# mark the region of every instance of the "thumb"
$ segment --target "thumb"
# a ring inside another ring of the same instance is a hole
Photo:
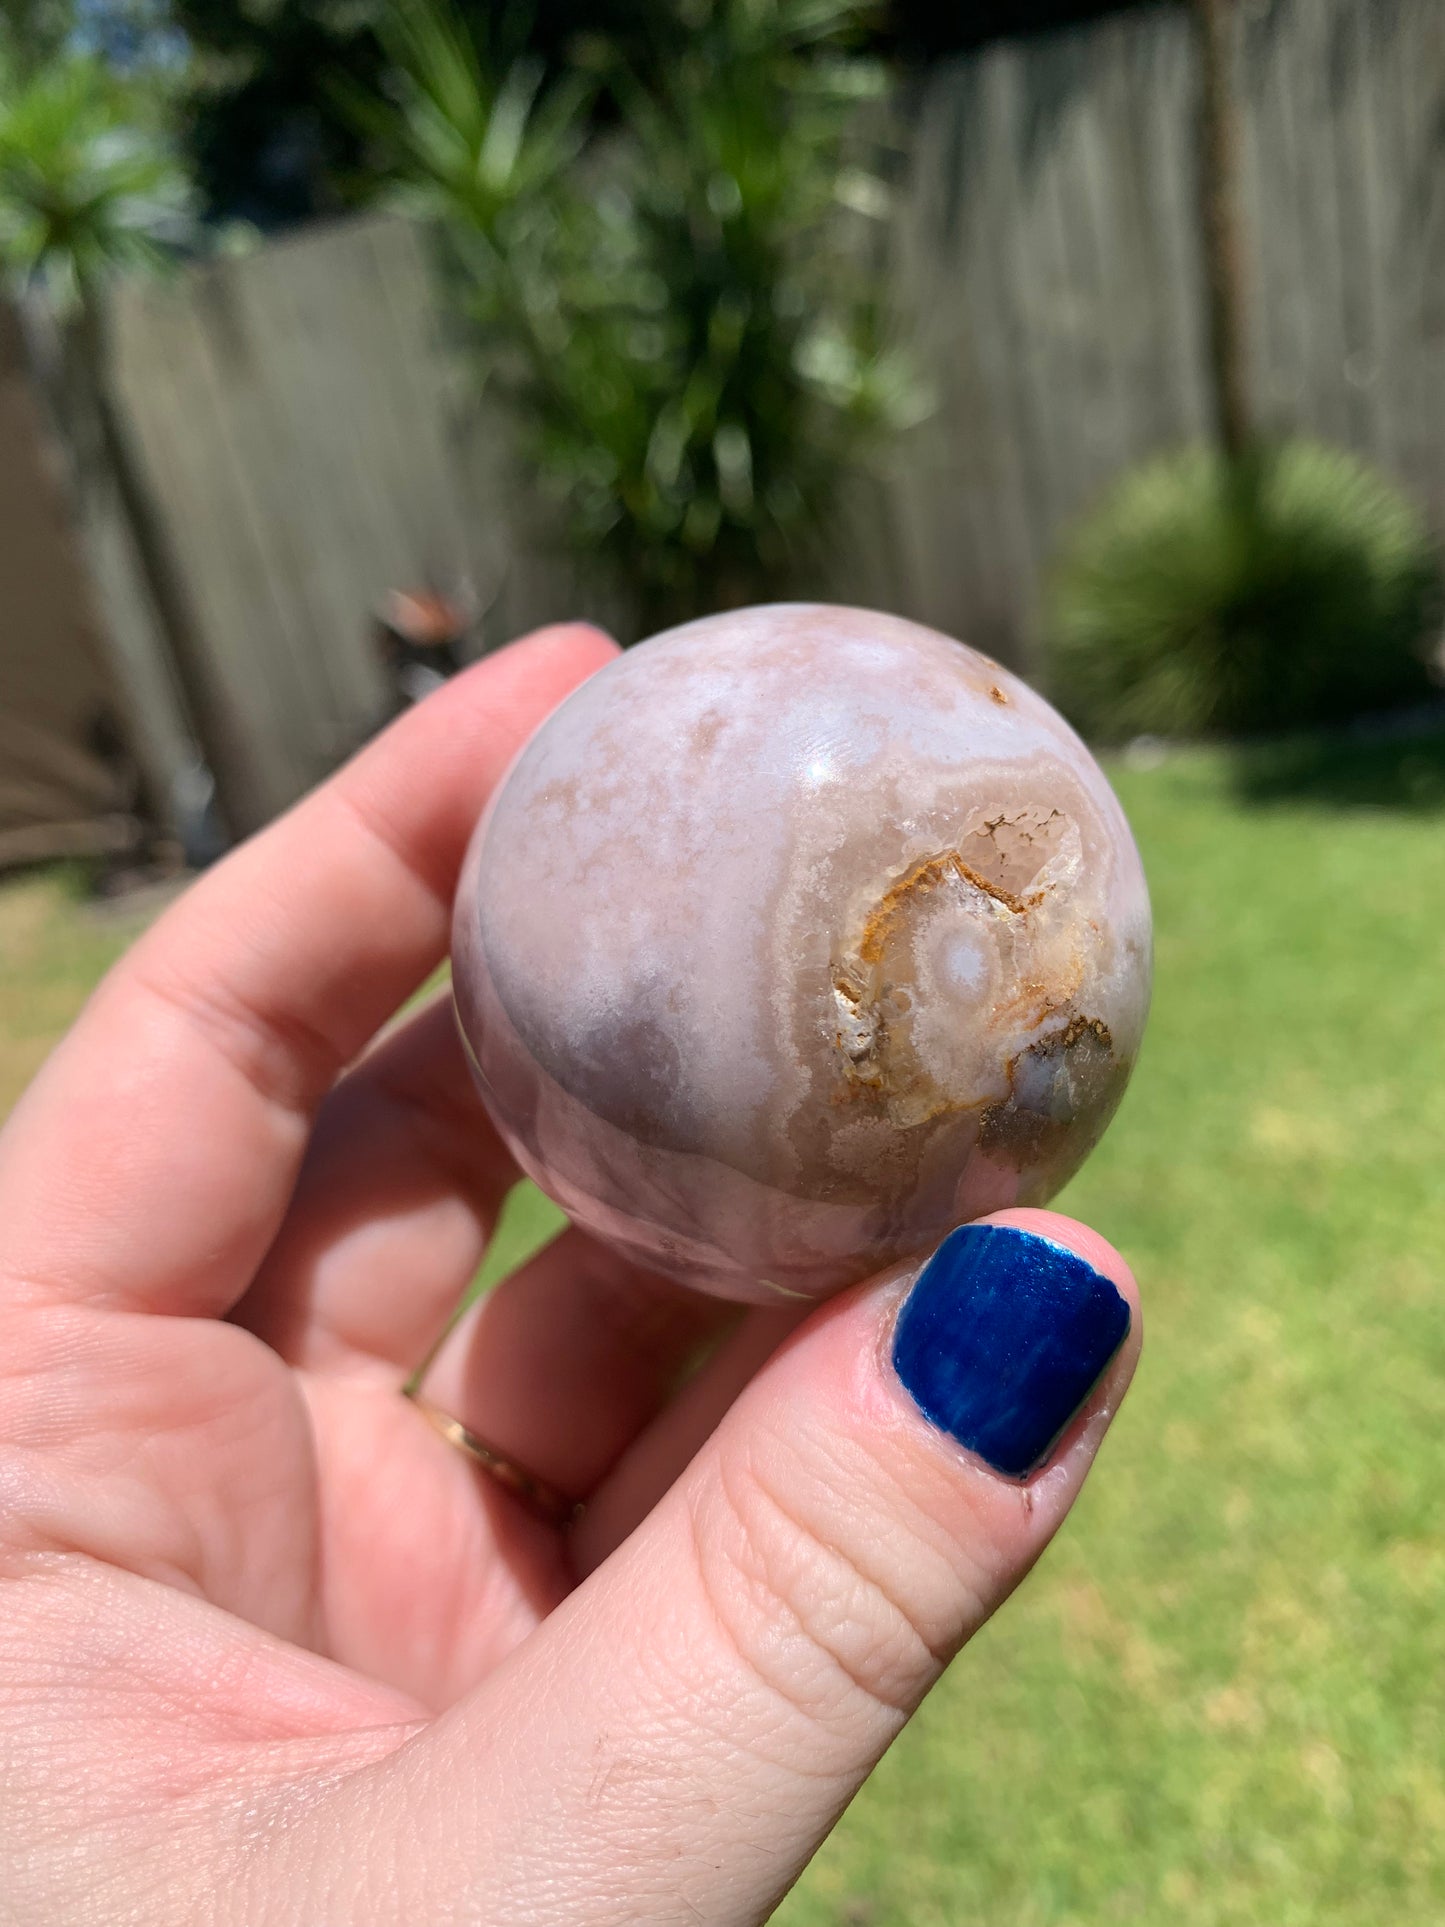
[[[925,1266],[890,1275],[821,1308],[765,1366],[646,1522],[471,1696],[345,1790],[348,1824],[395,1840],[396,1918],[495,1923],[754,1923],[766,1918],[947,1662],[1026,1574],[1070,1507],[1133,1369],[1140,1335],[1134,1286],[1122,1260],[1082,1225],[1022,1210],[953,1232]],[[328,1917],[361,1918],[366,1892],[358,1886]]]

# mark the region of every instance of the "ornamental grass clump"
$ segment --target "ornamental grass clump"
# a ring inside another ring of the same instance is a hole
[[[1132,470],[1078,530],[1055,571],[1047,599],[1046,642],[1050,694],[1084,733],[1099,740],[1248,734],[1330,723],[1416,703],[1430,696],[1441,606],[1439,557],[1423,519],[1406,497],[1370,465],[1345,451],[1306,439],[1263,446],[1237,463],[1204,446],[1173,453]]]

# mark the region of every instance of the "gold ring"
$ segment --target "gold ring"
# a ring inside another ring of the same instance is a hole
[[[537,1519],[556,1528],[572,1524],[583,1511],[582,1503],[569,1497],[557,1488],[504,1455],[456,1419],[408,1388],[405,1394],[435,1431],[489,1476]]]

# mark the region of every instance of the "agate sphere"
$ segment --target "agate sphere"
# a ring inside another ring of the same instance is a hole
[[[998,1207],[1046,1201],[1080,1166],[1115,1110],[1139,1050],[1150,990],[1150,913],[1142,868],[1122,810],[1088,749],[1040,696],[984,656],[936,632],[890,616],[830,606],[778,605],[697,620],[633,648],[576,689],[526,744],[479,824],[465,866],[454,919],[453,980],[461,1031],[484,1102],[521,1167],[581,1225],[645,1265],[712,1293],[744,1300],[820,1297],[932,1245],[954,1225]]]

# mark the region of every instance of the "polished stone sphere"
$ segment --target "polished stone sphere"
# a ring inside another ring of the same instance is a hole
[[[1046,1201],[1082,1163],[1116,1108],[1139,1049],[1150,991],[1150,914],[1144,876],[1123,812],[1089,751],[1043,699],[987,658],[933,631],[890,616],[828,606],[781,604],[705,618],[636,646],[575,690],[526,745],[478,826],[464,869],[454,925],[453,980],[462,1033],[485,1104],[522,1168],[581,1225],[645,1265],[715,1294],[747,1300],[820,1297],[934,1244],[952,1226],[998,1207]]]

